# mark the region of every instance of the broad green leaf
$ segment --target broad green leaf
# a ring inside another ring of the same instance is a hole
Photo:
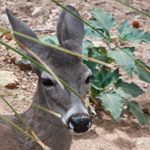
[[[92,85],[91,88],[91,95],[94,100],[99,93],[100,93],[100,90],[95,89]]]
[[[118,32],[121,43],[122,42],[126,41],[126,36],[132,31],[132,27],[131,29],[127,20],[125,21],[119,25],[119,29]]]
[[[39,40],[43,42],[46,42],[54,45],[58,45],[59,47],[59,44],[58,40],[56,36],[52,36],[46,37],[48,36],[41,36],[43,37],[39,37]]]
[[[116,26],[117,21],[114,20],[112,15],[104,11],[98,9],[92,8],[91,13],[92,11],[92,15],[94,18],[90,21],[95,28],[97,29],[102,28],[108,30],[109,30],[114,27]]]
[[[105,55],[106,56],[107,56],[107,52],[105,48],[106,47],[99,47],[100,53],[101,54]]]
[[[103,92],[99,94],[99,96],[98,94],[96,98],[98,98],[102,100],[102,104],[105,108],[105,109],[110,111],[112,116],[115,120],[117,122],[118,122],[120,115],[122,111],[123,103],[124,105],[122,97],[118,94],[114,92],[108,94],[108,93]]]
[[[104,37],[100,34],[87,25],[85,23],[84,25],[85,31],[85,35],[83,36],[93,38],[98,41],[102,39],[104,39]],[[101,29],[97,29],[99,32],[103,34],[104,31]],[[89,22],[89,24],[90,24],[90,23]]]
[[[92,42],[87,40],[82,42],[82,48],[83,46],[82,51],[82,55],[83,55],[87,57],[88,57],[89,49],[90,51],[91,46],[94,46]],[[82,58],[85,60],[88,60],[84,58]]]
[[[139,64],[136,62],[135,63],[133,71],[138,75],[140,79],[146,82],[150,83],[150,73],[146,70]],[[144,63],[139,60],[138,61],[143,64],[146,68],[150,69],[150,67],[148,66]]]
[[[108,57],[110,57],[114,59],[115,59],[116,63],[122,66],[123,69],[128,73],[131,78],[132,78],[132,72],[134,67],[135,61],[124,52],[122,50],[118,50],[110,49],[109,54],[108,52]],[[133,54],[135,47],[124,47],[123,50],[124,50],[133,57],[135,57],[134,52]]]
[[[133,114],[134,118],[137,118],[140,124],[141,123],[143,125],[149,125],[148,122],[147,115],[143,113],[143,112],[136,101],[131,101],[127,102],[127,110],[131,112]]]
[[[150,37],[149,39],[150,35],[148,32],[141,31],[143,30],[132,29],[132,32],[131,30],[130,34],[127,35],[126,38],[127,39],[130,41],[131,41],[138,44],[142,44],[142,42],[150,43]]]
[[[126,39],[135,43],[142,44],[142,42],[150,43],[150,39],[149,36],[150,38],[150,33],[146,32],[145,32],[141,30],[134,29],[130,27],[128,21],[125,21],[121,24],[120,24],[118,32],[121,42],[122,41],[126,40]]]
[[[100,54],[99,49],[99,47],[94,47],[90,46],[92,47],[89,49],[88,57],[92,57],[92,58],[106,62],[107,58],[105,55]],[[95,71],[96,67],[100,67],[102,65],[91,61],[84,61],[84,63],[93,71],[91,72]]]
[[[119,70],[117,67],[117,69],[109,74],[105,81],[105,83],[108,85],[106,86],[110,86],[114,83],[118,81],[119,77]]]
[[[115,85],[115,88],[116,92],[126,99],[128,100],[132,97],[136,97],[140,95],[145,93],[139,86],[133,83],[133,82],[129,84],[130,83],[123,82],[120,78],[120,81],[119,79]]]
[[[100,90],[101,88],[101,84],[102,84],[104,80],[104,76],[100,71],[95,69],[95,71],[93,71],[93,74],[95,78],[90,80],[90,84],[97,90]]]

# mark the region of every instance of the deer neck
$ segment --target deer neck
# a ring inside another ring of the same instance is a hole
[[[51,150],[69,150],[72,140],[72,136],[69,132],[66,126],[61,122],[60,118],[57,117],[36,107],[35,106],[31,106],[22,116],[28,124],[42,142],[51,148]],[[42,150],[42,148],[35,142],[26,136],[24,136],[25,141],[27,141],[24,144],[24,149],[26,150],[26,149],[30,150],[31,149],[35,149]],[[36,93],[38,93],[38,90],[37,90],[34,97],[34,102],[37,104],[42,106],[42,104],[37,103],[44,97],[38,97],[37,98]]]

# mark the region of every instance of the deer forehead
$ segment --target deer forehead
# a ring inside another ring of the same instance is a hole
[[[85,66],[85,65],[81,63],[81,64],[77,66],[78,65],[74,66],[70,67],[71,66],[67,67],[67,66],[60,68],[56,68],[53,66],[50,67],[59,78],[68,83],[69,82],[73,83],[71,82],[75,81],[76,82],[77,80],[82,81],[84,82],[88,77],[92,75],[92,73],[90,69]],[[51,75],[45,71],[42,71],[41,76],[41,78],[49,79],[53,81],[54,82],[56,82],[55,78]]]

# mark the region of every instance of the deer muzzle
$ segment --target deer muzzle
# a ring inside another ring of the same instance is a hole
[[[70,117],[67,122],[67,124],[68,128],[74,132],[75,133],[82,133],[87,132],[90,128],[92,123],[91,122],[91,118],[90,116],[86,114],[82,114],[78,115],[79,114],[74,114],[71,116]]]

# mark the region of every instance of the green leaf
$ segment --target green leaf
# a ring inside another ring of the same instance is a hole
[[[109,54],[108,52],[108,57],[110,57],[114,59],[115,59],[116,63],[122,66],[123,69],[128,73],[131,78],[132,76],[132,72],[134,67],[135,61],[124,52],[122,50],[118,50],[110,49]],[[135,47],[124,47],[123,50],[124,50],[133,57],[135,57],[134,52],[133,54]]]
[[[142,42],[150,43],[150,39],[149,36],[150,38],[150,33],[146,32],[145,32],[141,30],[134,29],[130,27],[128,21],[124,21],[119,27],[120,27],[118,31],[119,36],[121,41],[125,41],[126,39],[135,43],[142,44]]]
[[[127,35],[131,32],[132,28],[130,28],[128,21],[127,19],[126,21],[125,21],[119,25],[119,28],[118,33],[121,37],[125,37]]]
[[[126,99],[128,100],[132,97],[136,97],[140,95],[145,93],[140,87],[133,83],[133,82],[129,84],[130,83],[123,82],[120,78],[120,81],[119,79],[115,85],[115,88],[116,92]]]
[[[92,9],[91,11],[94,18],[90,21],[95,28],[98,29],[101,27],[101,28],[109,30],[114,27],[116,26],[117,21],[114,20],[112,15],[104,11],[98,9],[92,8]]]
[[[133,71],[138,75],[140,79],[146,82],[150,83],[150,73],[146,70],[139,64],[136,62],[135,63]],[[147,68],[150,70],[150,67],[144,63],[139,60],[137,60]]]
[[[119,77],[119,69],[117,67],[117,69],[109,74],[105,81],[105,83],[108,85],[106,86],[110,86],[117,81],[118,81]]]
[[[90,103],[89,102],[89,98],[87,97],[85,98],[86,102]],[[89,107],[87,106],[89,105],[85,104],[86,109]]]
[[[114,118],[117,123],[118,121],[122,111],[123,103],[124,105],[122,97],[118,94],[114,92],[108,94],[108,93],[103,92],[99,94],[99,96],[98,94],[96,98],[98,98],[102,100],[102,104],[105,108],[105,109],[110,111],[113,118]]]
[[[91,46],[94,46],[92,42],[87,40],[82,42],[82,48],[83,46],[82,51],[82,55],[83,55],[87,57],[88,57],[89,49],[90,51]],[[88,60],[84,58],[82,58],[85,60]]]
[[[88,57],[91,57],[95,59],[100,60],[104,62],[106,62],[107,58],[105,55],[100,54],[99,49],[99,47],[95,47],[91,45],[91,49],[90,47],[89,50]],[[84,62],[92,71],[92,72],[97,70],[95,70],[97,66],[98,67],[102,66],[103,65],[90,61],[84,61]]]
[[[128,40],[138,44],[142,44],[142,42],[150,43],[150,37],[149,39],[150,35],[148,32],[140,31],[142,30],[132,29],[131,33],[126,36],[126,40],[127,38]]]
[[[58,45],[59,47],[59,44],[58,40],[56,36],[52,36],[46,37],[48,36],[41,36],[43,37],[39,37],[39,40],[43,42],[46,42],[54,45]]]
[[[83,36],[93,38],[98,41],[102,39],[104,39],[104,37],[100,34],[87,25],[85,24],[84,23],[85,35]],[[99,32],[103,34],[105,32],[101,29],[97,29]],[[89,24],[90,24],[90,23],[89,22]]]
[[[132,27],[131,29],[127,20],[125,21],[119,25],[119,29],[118,32],[121,43],[122,42],[126,41],[126,36],[132,31]]]
[[[95,89],[92,85],[91,88],[91,95],[94,100],[99,93],[100,93],[100,90]]]
[[[104,76],[100,71],[95,69],[95,71],[93,71],[93,74],[95,78],[90,80],[90,84],[97,90],[100,90],[101,88],[101,84],[102,84],[104,80]]]
[[[149,125],[148,122],[146,114],[143,113],[143,112],[136,101],[131,101],[127,102],[127,110],[129,111],[133,114],[134,118],[137,118],[140,124],[141,123],[143,125]]]
[[[106,56],[107,56],[107,52],[105,48],[106,47],[99,47],[100,53],[101,54],[105,55]]]

